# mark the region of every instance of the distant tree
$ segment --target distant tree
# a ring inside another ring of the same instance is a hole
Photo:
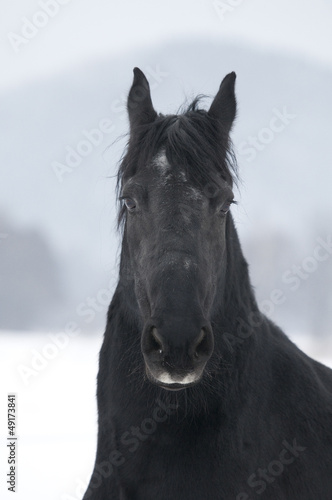
[[[37,328],[52,328],[54,324],[53,317],[65,302],[65,296],[60,276],[59,267],[45,236],[39,231],[34,229],[20,229],[16,227],[4,216],[0,216],[0,329],[15,329],[24,330]]]

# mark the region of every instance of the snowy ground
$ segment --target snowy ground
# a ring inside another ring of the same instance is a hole
[[[94,460],[96,440],[97,418],[95,399],[98,353],[103,335],[79,335],[75,337],[50,337],[46,334],[0,332],[1,343],[0,362],[0,498],[22,500],[80,500],[92,470]],[[8,470],[6,440],[7,434],[6,411],[7,396],[9,392],[17,393],[17,492],[14,497],[12,493],[7,491],[6,476]],[[293,337],[298,345],[306,352],[326,364],[332,367],[332,349],[318,349],[316,344],[309,338]]]
[[[5,440],[7,431],[5,414],[6,408],[7,394],[14,391],[17,395],[17,430],[18,434],[17,465],[18,474],[16,500],[74,500],[82,498],[84,488],[92,471],[95,452],[97,414],[95,400],[98,353],[102,339],[102,335],[80,336],[66,339],[62,338],[62,348],[56,347],[54,341],[46,335],[25,333],[20,334],[14,333],[1,333],[0,372],[1,376],[0,409],[0,434],[1,438],[0,459],[0,498],[13,498],[13,494],[7,491],[4,479],[8,470]],[[25,368],[34,369],[34,375]]]

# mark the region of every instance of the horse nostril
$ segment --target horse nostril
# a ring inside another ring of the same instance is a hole
[[[149,341],[151,350],[160,352],[159,353],[159,354],[163,354],[163,346],[162,341],[160,337],[156,328],[154,327],[153,327],[150,332],[150,337]]]
[[[163,342],[162,338],[156,327],[150,324],[145,325],[141,340],[141,344],[142,352],[144,356],[153,356],[154,360],[157,361],[156,356],[165,356],[165,346]]]
[[[196,341],[194,356],[197,359],[204,357],[209,357],[211,354],[213,349],[213,345],[212,334],[204,329],[202,328],[198,337]]]

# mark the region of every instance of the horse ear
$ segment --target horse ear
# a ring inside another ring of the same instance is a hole
[[[128,112],[131,129],[136,126],[148,124],[156,118],[157,114],[153,107],[150,92],[150,86],[144,74],[139,68],[135,67],[133,71],[134,73],[134,79],[128,96],[127,105]]]
[[[236,76],[235,72],[230,72],[222,81],[219,90],[214,99],[209,109],[208,114],[215,119],[219,120],[223,127],[226,132],[229,133],[236,115],[236,107],[235,86],[235,82]]]

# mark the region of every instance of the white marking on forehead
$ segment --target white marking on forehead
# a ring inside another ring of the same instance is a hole
[[[198,379],[197,375],[193,374],[189,374],[182,378],[181,380],[175,379],[169,374],[169,373],[166,372],[162,373],[158,376],[156,378],[158,381],[164,384],[176,384],[174,383],[185,385],[192,383],[198,380]]]
[[[191,259],[188,257],[187,256],[184,260],[184,267],[186,270],[190,270],[189,269],[192,263]]]
[[[202,199],[202,193],[197,189],[191,186],[189,186],[188,189],[189,191],[188,196],[193,200],[198,200]]]
[[[188,181],[187,180],[187,179],[186,175],[184,171],[180,171],[178,174],[179,179],[183,181],[184,182]]]
[[[153,164],[158,170],[161,175],[165,175],[169,173],[171,167],[168,161],[164,150],[161,150],[156,156],[153,161]]]
[[[157,168],[159,173],[163,176],[165,181],[175,179],[180,180],[186,183],[187,179],[185,172],[183,171],[176,172],[172,172],[172,168],[167,159],[164,148],[155,156],[153,161],[153,165]]]
[[[169,163],[167,159],[166,154],[163,148],[155,157],[152,164],[158,171],[160,178],[159,185],[164,187],[168,186],[172,187],[172,183],[177,184],[180,180],[180,182],[185,183],[185,190],[183,193],[183,197],[190,201],[195,201],[202,200],[203,197],[201,191],[188,183],[186,172],[183,170],[176,169],[176,171],[172,170],[172,167]]]

